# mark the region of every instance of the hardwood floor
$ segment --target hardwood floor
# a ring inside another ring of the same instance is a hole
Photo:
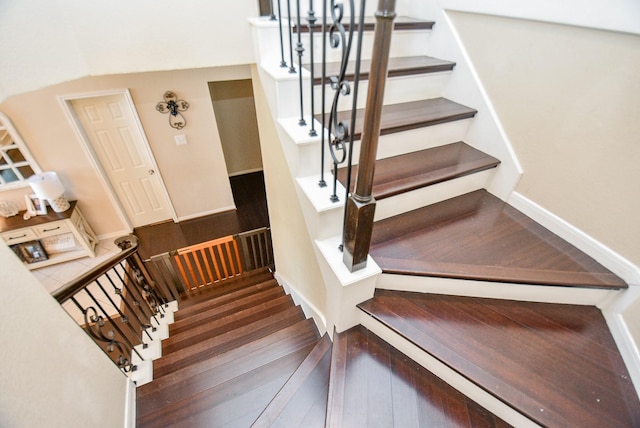
[[[371,255],[385,272],[403,274],[501,282],[619,289],[628,287],[625,282],[589,256],[483,189],[374,223],[371,250]]]
[[[377,290],[374,298],[360,305],[361,309],[382,322],[463,376],[543,426],[558,427],[578,426],[585,427],[640,427],[640,403],[627,371],[601,313],[596,307],[525,302],[391,291]]]
[[[230,178],[234,199],[237,209],[233,211],[229,211],[175,223],[171,221],[135,228],[134,233],[140,240],[140,253],[143,258],[148,258],[154,255],[177,249],[202,242],[262,227],[269,226],[269,221],[263,173],[256,172]]]
[[[327,415],[327,427],[470,427],[509,427],[506,423],[481,407],[363,327],[357,326],[334,337],[334,345],[331,374],[332,378]]]

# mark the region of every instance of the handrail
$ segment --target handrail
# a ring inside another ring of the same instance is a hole
[[[156,287],[155,283],[138,254],[138,239],[132,235],[118,238],[115,242],[122,251],[116,255],[58,289],[52,295],[124,373],[134,372],[138,368],[133,362],[134,353],[141,362],[145,360],[135,346],[141,345],[144,349],[154,340],[149,330],[154,331],[159,323],[158,317],[164,317],[165,307],[169,300],[164,292]]]
[[[346,162],[347,173],[342,245],[343,261],[351,272],[365,268],[370,245],[376,201],[371,194],[380,127],[380,119],[387,74],[391,35],[395,16],[395,0],[378,0],[378,9],[375,15],[376,21],[368,90],[361,141],[359,164],[354,191],[350,196],[352,179],[351,170],[357,102],[364,23],[365,0],[360,0],[360,16],[356,26],[355,0],[340,2],[333,0],[322,0],[322,55],[321,100],[322,118],[319,187],[325,187],[325,144],[332,159],[333,189],[330,199],[334,202],[340,201],[337,191],[338,166]],[[310,71],[312,124],[311,135],[315,134],[313,127],[314,89],[315,84],[313,59],[314,31],[317,19],[313,6],[313,0],[309,0],[309,9],[307,18],[311,58]],[[298,54],[298,62],[301,70],[304,47],[301,41],[301,20],[300,1],[297,0],[296,32],[298,41],[295,49],[292,40],[293,31],[289,31],[289,47],[292,63],[294,49]],[[337,76],[326,76],[327,53],[329,49],[340,49],[341,62]],[[341,97],[352,95],[352,108],[348,120],[341,120],[337,114]],[[347,78],[347,70],[356,37],[357,41],[355,65],[356,70],[352,82]],[[299,125],[305,126],[302,78],[300,70],[300,118]],[[287,18],[291,23],[291,0],[287,0]],[[326,107],[327,97],[332,98],[329,113]],[[329,83],[333,94],[327,94],[326,87]],[[281,38],[281,52],[285,48]],[[290,71],[295,73],[295,68],[291,65]],[[348,24],[341,22],[348,17]],[[347,3],[350,9],[345,12]],[[356,35],[354,28],[359,28]],[[332,22],[326,21],[329,16]]]

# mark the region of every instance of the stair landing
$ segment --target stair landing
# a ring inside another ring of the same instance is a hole
[[[499,282],[611,289],[628,288],[626,283],[592,258],[509,205],[484,190],[479,190],[449,200],[376,222],[374,228],[370,254],[385,273],[389,273]]]
[[[601,312],[596,307],[487,299],[377,290],[374,298],[358,306],[363,310],[481,388],[542,426],[557,427],[640,427],[640,401]]]

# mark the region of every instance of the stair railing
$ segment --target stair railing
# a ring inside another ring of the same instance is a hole
[[[121,252],[55,291],[52,295],[124,373],[131,373],[138,368],[132,361],[134,353],[141,362],[145,360],[136,348],[140,344],[144,350],[154,339],[149,331],[155,331],[160,319],[164,317],[166,306],[171,299],[160,289],[158,289],[138,254],[138,240],[134,235],[130,235],[115,240]]]
[[[368,92],[361,141],[358,174],[353,195],[349,195],[352,181],[351,176],[362,46],[366,0],[361,0],[357,27],[355,22],[356,12],[354,0],[342,2],[323,0],[322,8],[321,103],[321,142],[319,187],[325,187],[325,161],[327,147],[331,157],[333,181],[333,189],[330,199],[336,203],[340,201],[337,191],[338,168],[346,162],[345,199],[346,203],[341,248],[344,252],[343,261],[352,272],[365,267],[370,245],[375,207],[375,201],[372,195],[373,176],[380,128],[380,118],[387,72],[391,35],[395,13],[395,0],[379,0],[376,21]],[[300,126],[305,126],[302,75],[302,57],[305,50],[301,40],[301,20],[300,1],[296,0],[297,12],[295,30],[298,42],[294,49],[292,38],[293,31],[289,31],[290,72],[294,73],[293,52],[297,51],[299,67]],[[307,18],[311,61],[308,66],[311,76],[311,135],[315,135],[314,122],[314,104],[315,67],[313,55],[314,33],[317,19],[312,0],[310,0]],[[337,75],[327,76],[327,56],[329,49],[340,49],[340,66]],[[341,98],[352,94],[352,107],[349,115],[339,114]],[[356,39],[355,56],[355,71],[351,82],[348,77],[348,69]],[[291,23],[291,0],[287,0],[288,19]],[[327,112],[327,100],[331,97],[331,109]],[[285,50],[281,32],[281,52]],[[327,84],[332,89],[332,95],[327,92]],[[348,16],[348,25],[342,21]],[[350,8],[345,12],[345,3]]]
[[[180,301],[180,294],[198,291],[212,285],[220,284],[227,280],[246,272],[266,267],[275,270],[275,265],[272,247],[270,228],[265,227],[254,230],[212,240],[156,255],[145,260],[148,271],[152,273],[158,284],[174,293],[176,300]]]

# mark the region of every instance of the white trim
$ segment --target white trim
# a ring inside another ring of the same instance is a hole
[[[367,314],[362,313],[360,322],[365,327],[429,371],[460,392],[501,419],[515,427],[536,427],[540,426],[495,397],[437,359]]]
[[[447,10],[531,20],[567,25],[634,34],[640,34],[640,2],[632,0],[585,1],[581,0],[540,0],[536,1],[492,0],[479,1],[475,0],[439,0],[440,7]]]
[[[262,167],[259,168],[255,168],[247,170],[240,171],[232,173],[229,174],[229,178],[238,176],[252,173],[264,171]]]
[[[507,201],[511,205],[554,233],[578,248],[595,259],[604,266],[620,277],[631,286],[635,286],[640,285],[640,268],[636,266],[622,256],[569,223],[521,194],[517,192],[513,192]]]
[[[134,121],[143,141],[145,150],[152,164],[152,169],[158,174],[160,187],[170,214],[173,220],[177,222],[177,215],[152,151],[132,98],[129,89],[119,89],[79,94],[59,95],[58,99],[86,155],[94,169],[113,206],[116,210],[121,221],[131,230],[133,230],[133,226],[124,209],[119,199],[113,189],[110,181],[103,169],[99,160],[91,147],[91,143],[87,139],[79,120],[72,105],[73,100],[119,95],[123,96],[131,109]]]
[[[136,386],[131,379],[127,378],[126,383],[125,401],[124,422],[123,426],[126,428],[136,428]]]
[[[228,211],[233,211],[238,208],[234,205],[229,206],[220,208],[213,210],[206,211],[198,213],[185,216],[178,217],[177,222],[189,220],[206,216],[220,213]]]
[[[274,277],[279,284],[284,288],[285,292],[291,296],[295,304],[300,306],[305,314],[306,318],[312,318],[315,323],[321,337],[327,331],[326,320],[321,311],[306,299],[305,295],[300,293],[293,287],[276,271],[274,273]]]

